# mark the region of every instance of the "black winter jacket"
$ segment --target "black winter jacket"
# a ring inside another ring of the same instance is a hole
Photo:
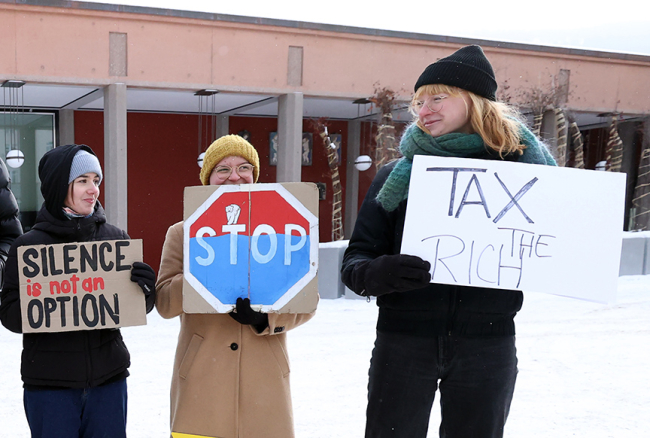
[[[130,363],[130,356],[121,336],[119,329],[102,329],[55,333],[23,333],[23,346],[21,374],[26,387],[49,387],[80,388],[97,386],[127,377]],[[98,203],[94,213],[91,217],[68,219],[55,219],[44,206],[39,212],[34,227],[15,241],[11,248],[7,259],[5,285],[4,289],[0,294],[0,318],[3,325],[13,332],[19,333],[23,330],[19,298],[19,277],[17,259],[17,248],[21,246],[106,240],[129,239],[127,233],[107,223],[103,208]]]
[[[5,287],[0,294],[0,322],[10,330],[20,334],[22,327],[19,292],[19,278],[17,258],[17,250],[20,246],[123,239],[130,239],[125,232],[107,223],[103,208],[97,203],[92,216],[70,219],[62,211],[68,191],[70,171],[74,157],[79,150],[95,153],[86,145],[67,145],[55,148],[47,152],[40,161],[38,170],[44,202],[33,228],[14,242],[9,252],[6,267]],[[130,355],[117,328],[55,333],[34,333],[24,334],[21,373],[26,388],[52,387],[67,388],[84,388],[97,386],[122,379],[128,376],[127,368],[130,364]],[[147,304],[148,311],[154,307],[155,294],[150,294]]]
[[[517,291],[439,284],[431,284],[424,288],[406,292],[390,293],[377,297],[379,312],[377,331],[397,332],[419,336],[457,335],[468,336],[499,336],[515,334],[514,317],[521,308],[523,300],[523,292]],[[401,202],[396,210],[388,212],[374,199],[397,162],[393,162],[381,169],[375,178],[362,204],[342,265],[342,280],[354,292],[361,294],[365,288],[363,274],[368,263],[381,255],[399,254],[400,250],[406,211],[407,200]]]
[[[16,200],[9,187],[10,181],[9,174],[4,162],[0,158],[0,289],[2,289],[4,269],[9,250],[14,240],[22,234],[22,227],[18,218],[18,206]]]

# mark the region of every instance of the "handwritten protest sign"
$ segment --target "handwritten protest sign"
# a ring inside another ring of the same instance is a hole
[[[498,161],[416,156],[413,163],[401,252],[407,254],[418,255],[432,264],[432,282],[448,284],[542,292],[599,302],[611,302],[615,300],[620,260],[624,212],[625,174]]]
[[[20,284],[20,296],[23,332],[59,332],[111,328],[146,324],[146,309],[144,295],[138,285],[130,280],[130,269],[133,262],[142,260],[142,240],[115,240],[113,241],[79,242],[64,244],[24,246],[18,249],[18,260]]]
[[[237,298],[249,298],[253,309],[264,312],[283,313],[308,313],[315,310],[318,300],[317,284],[318,256],[318,190],[314,183],[284,183],[280,184],[262,184],[186,187],[185,192],[183,309],[187,313],[226,313],[234,309]]]

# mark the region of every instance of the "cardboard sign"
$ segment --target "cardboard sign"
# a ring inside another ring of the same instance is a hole
[[[307,313],[315,310],[318,299],[317,285],[318,253],[318,189],[314,183],[285,183],[281,184],[260,184],[187,187],[185,192],[183,309],[187,313],[226,313],[232,311],[238,297],[249,298],[253,309],[264,312],[291,313]]]
[[[115,240],[113,241],[77,242],[62,244],[25,246],[18,248],[18,262],[23,333],[40,332],[60,332],[111,328],[146,324],[146,308],[144,295],[140,287],[130,280],[131,263],[142,260],[142,240]]]
[[[498,161],[416,156],[413,163],[401,252],[407,254],[418,255],[432,264],[432,282],[494,288],[542,292],[605,303],[614,301],[617,286],[624,218],[625,174]]]

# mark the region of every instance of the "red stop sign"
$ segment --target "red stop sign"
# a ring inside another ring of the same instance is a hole
[[[316,275],[318,247],[318,219],[288,191],[281,184],[258,184],[254,185],[221,186],[184,222],[184,268],[185,278],[196,291],[219,312],[231,311],[238,297],[249,297],[252,305],[265,311],[278,310],[299,292]]]

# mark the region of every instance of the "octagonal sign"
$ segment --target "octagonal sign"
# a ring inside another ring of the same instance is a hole
[[[295,296],[316,276],[318,251],[318,219],[281,184],[221,185],[184,221],[184,275],[187,282],[220,314],[233,310],[237,297],[248,297],[254,309],[266,312],[279,310]]]

